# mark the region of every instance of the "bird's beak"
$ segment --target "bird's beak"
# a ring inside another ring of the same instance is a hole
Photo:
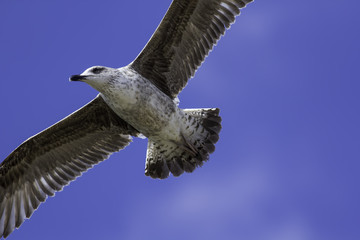
[[[82,75],[72,75],[69,80],[72,81],[81,81],[86,79],[86,76]]]

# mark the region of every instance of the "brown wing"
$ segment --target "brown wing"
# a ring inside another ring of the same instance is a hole
[[[112,153],[124,148],[131,142],[131,135],[138,135],[137,131],[114,113],[99,95],[92,101],[80,109],[54,125],[27,140],[12,152],[0,165],[0,238],[8,236],[13,230],[21,225],[25,218],[29,218],[38,207],[40,203],[45,201],[48,196],[53,196],[56,191],[60,191],[66,185],[94,165],[108,158]]]
[[[241,9],[254,0],[174,0],[154,34],[145,47],[131,65],[137,71],[169,96],[173,98],[184,88],[187,82],[204,60],[217,41],[225,32],[235,20],[235,16],[239,14]]]

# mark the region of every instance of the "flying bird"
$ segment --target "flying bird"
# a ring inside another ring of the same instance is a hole
[[[117,69],[99,66],[89,68],[80,74],[71,76],[70,81],[82,81],[99,91],[98,95],[89,103],[60,121],[25,141],[12,152],[0,165],[0,236],[5,238],[38,208],[41,203],[54,194],[90,168],[109,157],[113,153],[125,148],[134,137],[146,136],[148,140],[145,169],[145,175],[155,178],[165,179],[170,175],[178,176],[185,172],[191,172],[209,158],[209,154],[214,152],[221,128],[221,121],[218,108],[198,109],[180,109],[177,104],[177,96],[194,74],[218,40],[235,20],[241,9],[254,0],[174,0],[152,37],[134,61],[128,65]]]

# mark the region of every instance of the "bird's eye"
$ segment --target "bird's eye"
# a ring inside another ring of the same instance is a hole
[[[102,72],[102,71],[105,69],[100,67],[96,67],[91,70],[94,74],[98,74]]]

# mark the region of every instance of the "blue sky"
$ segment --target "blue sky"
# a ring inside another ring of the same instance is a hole
[[[146,140],[137,139],[128,147],[92,169],[45,203],[20,228],[10,235],[9,239],[127,239],[228,239],[267,240],[360,239],[359,192],[360,127],[359,98],[360,85],[358,72],[360,60],[359,1],[332,1],[320,0],[309,3],[286,1],[258,1],[243,10],[237,21],[221,40],[180,96],[181,108],[220,107],[223,120],[223,129],[215,152],[204,166],[192,173],[159,181],[143,176],[146,151]],[[147,42],[169,6],[171,0],[153,1],[91,1],[66,0],[58,1],[22,1],[0,1],[0,161],[24,140],[49,126],[90,101],[98,93],[86,84],[67,81],[70,75],[77,74],[94,64],[120,68],[132,61]]]

